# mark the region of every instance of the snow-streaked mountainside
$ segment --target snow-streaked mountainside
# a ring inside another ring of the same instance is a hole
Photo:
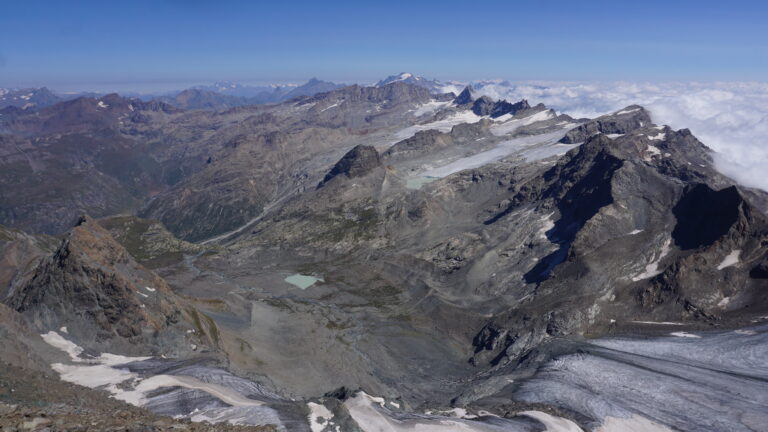
[[[683,83],[645,83],[615,82],[599,83],[555,82],[511,83],[505,82],[472,83],[478,94],[513,100],[524,98],[540,101],[553,109],[577,117],[592,117],[614,111],[633,103],[641,104],[648,109],[657,123],[668,124],[676,128],[687,127],[718,153],[718,166],[729,175],[748,185],[768,190],[768,176],[763,175],[768,169],[768,148],[765,144],[768,133],[768,84],[751,82]]]
[[[478,95],[486,95],[496,99],[518,100],[522,98],[539,101],[551,108],[576,118],[602,115],[634,103],[641,104],[649,110],[657,123],[689,128],[718,153],[717,164],[723,171],[747,185],[768,189],[768,177],[762,174],[768,169],[768,146],[764,145],[768,129],[768,84],[752,82],[682,83],[643,83],[621,82],[588,83],[576,82],[514,82],[503,80],[481,80],[468,82],[440,81],[405,72],[379,80],[377,86],[399,81],[424,87],[436,94],[453,92],[458,95],[466,85],[471,85]],[[311,95],[339,87],[335,84],[314,80],[303,85],[291,84],[252,86],[226,81],[192,88],[204,92],[191,99],[186,95],[163,96],[162,100],[183,108],[202,109],[216,109],[253,104],[273,103],[299,96]],[[0,89],[0,109],[9,106],[30,109],[37,109],[78,95],[59,95],[44,89]]]
[[[692,129],[658,120],[669,112],[612,96],[589,116],[569,114],[568,99],[580,97],[573,88],[491,81],[444,84],[403,72],[374,85],[341,85],[313,79],[303,86],[269,88],[263,101],[230,93],[244,90],[231,82],[148,100],[112,94],[71,99],[38,108],[9,106],[0,111],[0,409],[0,427],[76,429],[88,424],[99,430],[225,430],[335,432],[424,431],[619,432],[630,431],[763,431],[768,415],[768,192],[739,182]],[[722,106],[689,102],[712,122],[728,124]]]

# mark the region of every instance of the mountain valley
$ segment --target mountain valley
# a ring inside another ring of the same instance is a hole
[[[768,413],[768,192],[740,184],[716,169],[713,152],[688,129],[673,129],[639,104],[592,118],[575,118],[532,100],[497,100],[470,86],[451,92],[455,86],[401,72],[370,86],[342,86],[320,80],[282,91],[191,89],[177,95],[146,100],[112,94],[38,103],[37,107],[10,104],[0,111],[0,328],[5,346],[0,354],[0,419],[76,425],[117,410],[127,420],[99,427],[150,430],[225,428],[220,430],[343,431],[582,431],[765,430]],[[46,385],[55,389],[37,406]]]

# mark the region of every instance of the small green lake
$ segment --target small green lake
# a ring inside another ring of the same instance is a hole
[[[298,274],[294,274],[285,278],[284,280],[289,283],[303,290],[311,286],[317,282],[323,282],[323,279],[311,276]]]

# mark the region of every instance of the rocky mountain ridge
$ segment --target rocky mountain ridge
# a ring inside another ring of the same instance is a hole
[[[688,130],[653,124],[652,114],[636,104],[594,119],[575,119],[524,100],[509,102],[478,96],[469,86],[460,94],[437,94],[400,76],[378,87],[349,86],[268,106],[246,106],[216,111],[183,111],[157,102],[142,104],[115,95],[60,104],[3,123],[1,162],[14,173],[6,176],[0,216],[17,227],[38,226],[59,236],[73,211],[96,208],[99,219],[82,218],[61,238],[0,229],[0,281],[5,285],[0,320],[14,350],[3,355],[23,368],[23,349],[35,352],[31,364],[43,369],[63,356],[29,335],[51,332],[83,348],[87,359],[102,353],[153,357],[129,362],[134,381],[103,389],[116,396],[163,376],[177,385],[142,393],[144,407],[191,416],[192,407],[229,418],[315,430],[321,410],[325,427],[366,430],[368,394],[382,397],[373,411],[388,424],[463,425],[470,430],[487,430],[480,406],[513,431],[542,429],[522,411],[535,409],[587,428],[607,420],[556,398],[542,402],[520,392],[580,352],[583,359],[608,355],[593,346],[613,337],[687,337],[694,349],[705,330],[754,332],[768,313],[768,193],[742,186],[715,170],[711,151]],[[101,179],[88,189],[72,186],[71,179],[85,174]],[[434,409],[470,409],[472,414],[454,416],[429,414]],[[58,179],[56,194],[38,179]],[[195,377],[194,385],[167,376]],[[617,350],[611,354],[624,362],[629,354]],[[228,391],[246,392],[243,400]]]

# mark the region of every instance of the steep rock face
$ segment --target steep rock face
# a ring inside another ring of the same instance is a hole
[[[455,98],[453,102],[457,105],[464,105],[472,103],[475,99],[474,94],[474,89],[470,86],[466,86],[462,92]]]
[[[586,143],[570,152],[542,175],[514,186],[515,193],[507,207],[486,222],[490,226],[511,223],[511,218],[530,206],[551,214],[552,223],[543,233],[552,245],[550,254],[540,258],[525,275],[526,282],[537,286],[530,300],[516,309],[497,316],[480,329],[474,341],[473,364],[493,367],[520,359],[535,346],[547,338],[588,331],[601,333],[613,323],[631,320],[687,321],[713,323],[738,310],[741,315],[757,316],[768,308],[767,283],[758,277],[761,261],[768,250],[768,221],[763,213],[755,209],[740,191],[711,167],[706,148],[685,130],[675,131],[646,126],[630,134],[612,140],[601,134],[587,138]]]
[[[741,213],[747,210],[743,208],[748,205],[740,194],[735,186],[716,191],[704,184],[695,184],[688,188],[672,210],[677,222],[671,236],[677,245],[683,250],[688,250],[710,245],[725,234],[737,221]]]
[[[345,154],[334,166],[327,174],[323,180],[317,187],[321,187],[335,178],[339,176],[343,176],[347,178],[353,178],[365,176],[382,165],[380,156],[377,150],[372,146],[358,145]]]
[[[585,142],[587,138],[597,133],[612,134],[625,134],[652,123],[649,112],[642,107],[635,105],[631,105],[615,113],[597,118],[589,121],[568,132],[560,142],[567,144],[572,144]]]
[[[6,301],[9,306],[22,314],[34,328],[42,332],[67,327],[70,334],[89,348],[107,346],[125,351],[143,351],[152,346],[167,352],[177,351],[188,352],[189,347],[181,327],[194,328],[189,324],[198,314],[172,293],[163,280],[135,262],[123,247],[113,240],[109,233],[88,217],[83,217],[80,222],[63,240],[54,254],[42,260],[26,279]],[[213,327],[206,322],[198,331],[200,335],[215,334]],[[201,343],[211,343],[214,341],[202,339]]]
[[[513,104],[504,100],[496,101],[486,96],[483,96],[474,101],[472,107],[472,111],[476,114],[482,116],[489,116],[492,118],[497,118],[506,114],[514,115],[519,112],[531,108],[527,100],[524,99]]]
[[[482,96],[474,101],[471,108],[473,112],[477,115],[482,116],[490,115],[493,110],[496,103],[493,99],[487,96]]]
[[[52,252],[58,245],[57,239],[43,235],[31,235],[17,230],[13,230],[0,226],[0,301],[6,298],[28,271],[36,266],[39,260]]]

